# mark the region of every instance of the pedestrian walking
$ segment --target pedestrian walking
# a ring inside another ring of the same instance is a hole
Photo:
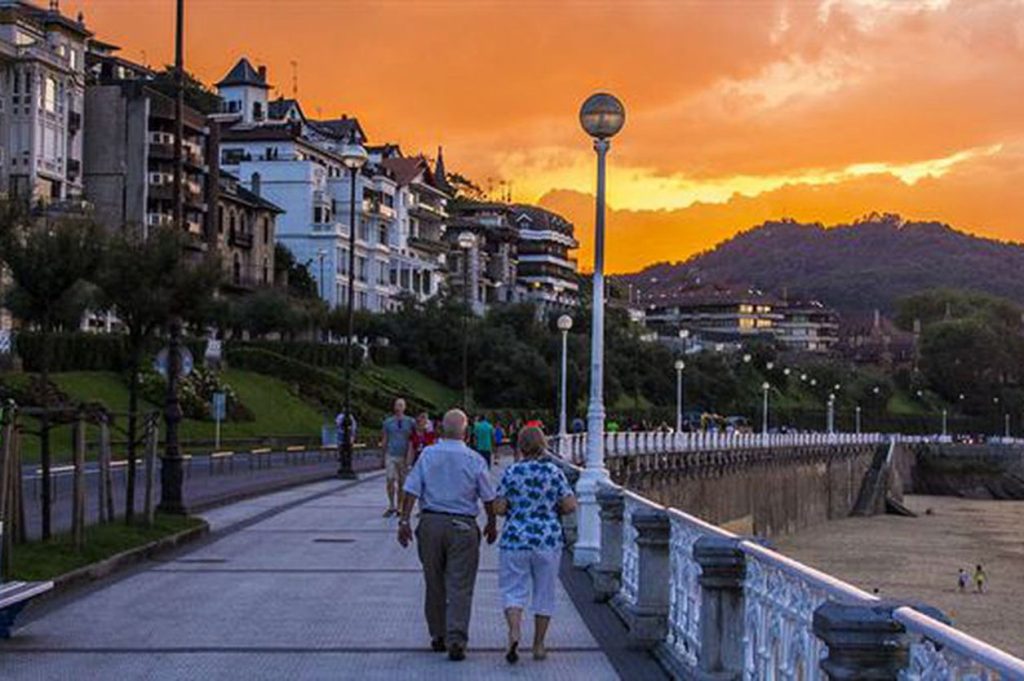
[[[402,504],[403,486],[407,472],[406,464],[410,440],[415,427],[415,422],[405,414],[406,404],[404,399],[398,398],[394,402],[392,415],[384,420],[382,428],[382,448],[384,453],[386,472],[386,490],[388,506],[384,514],[386,518],[397,514]]]
[[[491,545],[497,537],[493,490],[485,462],[464,443],[468,419],[463,411],[455,409],[444,415],[440,442],[425,448],[405,483],[405,495],[399,521],[398,542],[406,548],[414,538],[409,518],[416,502],[420,500],[421,516],[414,534],[426,584],[424,609],[433,651],[448,651],[449,660],[458,661],[465,659],[473,594],[478,566],[481,534],[476,521],[482,501],[488,518],[482,534]]]
[[[977,564],[973,577],[977,594],[981,594],[985,593],[987,576],[981,564]]]
[[[577,501],[564,474],[554,463],[540,460],[546,450],[545,436],[539,428],[527,427],[520,432],[518,443],[523,459],[506,469],[498,486],[495,512],[505,516],[499,547],[499,581],[508,629],[508,647],[505,658],[511,665],[517,662],[523,612],[529,600],[534,619],[533,657],[537,660],[544,660],[547,654],[545,640],[555,605],[556,580],[564,544],[560,516],[574,512]]]
[[[408,471],[413,467],[424,449],[437,441],[437,434],[433,430],[431,422],[427,413],[422,413],[417,416],[414,430],[410,437],[410,442],[406,464]]]
[[[491,465],[494,446],[494,428],[485,415],[480,415],[473,427],[473,439],[474,447],[487,463],[488,467]]]
[[[957,579],[958,588],[961,593],[966,592],[968,585],[969,581],[969,577],[967,571],[963,568],[959,568]]]

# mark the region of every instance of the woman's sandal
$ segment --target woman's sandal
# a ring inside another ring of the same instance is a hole
[[[545,660],[547,656],[547,652],[546,648],[540,648],[542,649],[533,648],[533,659],[539,661]]]
[[[510,664],[516,664],[519,659],[518,649],[519,641],[514,641],[516,642],[511,643],[505,657],[506,661]]]

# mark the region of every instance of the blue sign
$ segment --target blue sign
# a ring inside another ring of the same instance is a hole
[[[212,410],[214,419],[218,421],[224,421],[226,414],[226,395],[222,392],[215,392],[212,397]]]

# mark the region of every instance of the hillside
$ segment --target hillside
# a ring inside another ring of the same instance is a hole
[[[909,294],[929,288],[950,287],[982,291],[1024,303],[1024,247],[1020,245],[976,237],[935,222],[905,222],[897,216],[875,214],[849,225],[802,224],[790,221],[769,222],[746,231],[683,263],[654,265],[637,274],[623,277],[648,292],[659,292],[709,281],[747,283],[775,293],[789,292],[790,297],[817,298],[845,312],[864,312],[876,308],[892,312],[897,300]]]

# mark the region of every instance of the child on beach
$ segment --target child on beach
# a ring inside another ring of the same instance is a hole
[[[979,563],[976,567],[974,574],[974,581],[977,593],[985,593],[985,584],[987,577],[985,572]]]

